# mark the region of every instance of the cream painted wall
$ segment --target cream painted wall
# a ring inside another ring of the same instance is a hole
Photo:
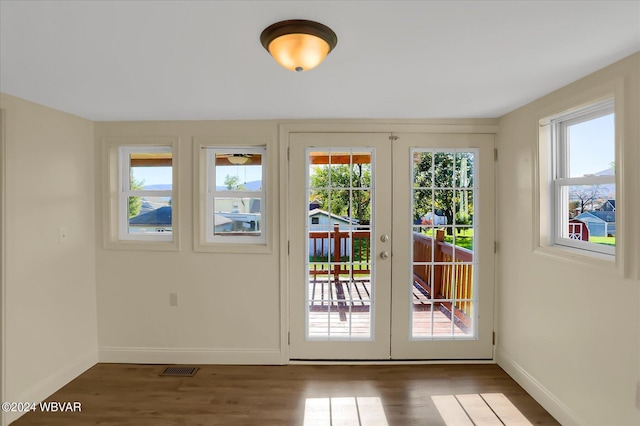
[[[4,316],[5,374],[5,401],[40,401],[97,362],[95,262],[95,239],[93,122],[6,95],[0,97],[0,107],[5,110],[6,127],[5,149],[6,207],[6,270]],[[59,227],[66,227],[67,241],[59,242]],[[16,418],[15,413],[7,413],[3,420],[7,422]]]
[[[179,250],[162,252],[105,248],[102,239],[102,224],[105,213],[102,196],[97,197],[97,268],[98,332],[100,360],[110,362],[209,363],[281,363],[281,333],[279,229],[278,148],[277,123],[264,121],[220,122],[125,122],[95,123],[96,161],[96,192],[101,195],[104,163],[103,138],[124,137],[129,141],[138,137],[179,136],[179,192],[177,204],[179,211]],[[208,253],[194,252],[194,195],[196,164],[192,155],[194,139],[203,140],[209,137],[269,140],[268,153],[272,161],[268,174],[268,201],[273,213],[268,221],[272,229],[272,250],[267,253]],[[179,306],[169,306],[169,293],[178,293]]]
[[[558,419],[564,424],[619,425],[640,425],[638,394],[640,351],[640,284],[638,280],[640,196],[639,186],[640,53],[625,59],[504,116],[499,120],[498,203],[498,230],[500,245],[498,273],[497,362],[514,377]],[[616,118],[624,123],[623,199],[617,201],[625,217],[623,267],[607,266],[597,263],[545,254],[535,248],[535,166],[538,138],[538,121],[548,109],[612,83],[624,85],[624,116]]]
[[[270,253],[198,253],[193,251],[194,175],[193,141],[194,137],[271,138],[274,162],[269,173],[281,173],[277,121],[212,122],[144,122],[94,123],[2,94],[1,101],[7,117],[6,176],[7,265],[6,274],[6,400],[39,400],[97,361],[128,362],[275,363],[286,362],[280,338],[287,307],[281,305],[280,285],[282,261],[279,255],[283,221],[279,196],[284,180],[271,175],[273,247]],[[635,55],[502,117],[499,122],[498,202],[500,250],[498,264],[497,361],[565,424],[636,424],[640,421],[636,401],[640,356],[639,226],[637,213],[640,209],[638,126],[640,112],[639,55]],[[534,253],[534,168],[539,113],[557,102],[608,81],[624,78],[626,89],[624,149],[626,232],[625,277],[617,270]],[[103,248],[103,138],[173,136],[180,137],[179,175],[180,250],[162,252]],[[58,227],[68,227],[69,241],[58,244]],[[380,122],[360,122],[359,129],[380,130]],[[170,292],[178,293],[179,307],[168,306]],[[310,121],[308,132],[319,125]]]

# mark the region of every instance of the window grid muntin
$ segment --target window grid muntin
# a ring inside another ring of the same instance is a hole
[[[409,332],[410,340],[418,341],[423,340],[464,340],[477,339],[478,322],[477,317],[478,272],[477,261],[477,235],[479,226],[478,195],[479,191],[478,182],[478,172],[479,150],[474,148],[464,149],[436,149],[412,148],[410,153],[411,163],[410,174],[412,195],[409,200],[411,204],[409,221],[411,225],[410,231],[412,234],[415,228],[432,230],[431,236],[435,239],[435,230],[440,227],[452,228],[454,237],[459,226],[456,222],[456,203],[453,203],[453,214],[452,223],[444,226],[434,224],[428,225],[414,225],[415,202],[414,193],[419,190],[431,190],[430,204],[435,221],[435,196],[436,190],[453,190],[455,200],[455,190],[473,191],[473,221],[471,226],[462,226],[465,228],[474,230],[472,250],[474,254],[472,262],[455,262],[456,245],[452,250],[454,255],[452,261],[442,262],[434,262],[433,258],[435,250],[433,243],[431,247],[431,262],[414,262],[414,245],[411,243],[410,271],[411,281],[409,287]],[[429,272],[430,283],[434,283],[435,273],[435,266],[452,266],[452,276],[451,285],[453,289],[453,297],[445,299],[436,299],[432,296],[427,300],[431,307],[429,315],[430,320],[430,331],[428,335],[416,335],[415,322],[416,317],[413,302],[413,293],[414,287],[413,270],[416,265],[430,265]],[[434,334],[435,314],[435,304],[442,301],[451,303],[452,307],[456,302],[471,302],[471,331],[467,334],[456,332],[455,314],[448,321],[449,334]],[[446,153],[451,154],[453,158],[452,168],[451,186],[435,186],[436,153]],[[472,265],[472,299],[456,298],[458,266]],[[456,186],[456,160],[458,152],[472,154],[470,186]],[[431,154],[431,165],[427,176],[432,186],[424,186],[416,185],[416,154]]]
[[[327,263],[329,271],[327,275],[329,289],[333,288],[331,284],[332,275],[331,268],[335,263],[330,255],[333,238],[328,238],[327,262],[313,262],[309,261],[310,246],[309,242],[310,224],[308,218],[305,218],[305,269],[306,273],[305,284],[305,340],[310,341],[373,341],[375,334],[375,281],[375,265],[373,257],[375,243],[372,231],[375,221],[375,177],[375,148],[326,148],[310,147],[305,149],[305,173],[306,177],[305,188],[306,194],[310,194],[315,190],[327,190],[327,212],[332,216],[332,198],[331,194],[333,189],[332,172],[332,166],[343,164],[333,162],[332,158],[339,155],[349,154],[349,187],[341,186],[335,187],[336,191],[349,190],[349,210],[353,216],[353,190],[369,191],[370,224],[366,226],[357,226],[369,231],[369,247],[370,253],[369,264],[369,298],[361,302],[369,307],[368,312],[368,331],[365,336],[353,336],[353,303],[349,303],[348,316],[349,322],[346,334],[342,332],[332,334],[331,302],[341,300],[330,291],[331,296],[327,301],[327,322],[326,333],[312,333],[310,322],[310,306],[314,299],[310,292],[310,266],[320,263]],[[371,180],[368,186],[353,187],[353,176],[354,156],[363,153],[369,154],[370,176]],[[312,164],[310,158],[319,154],[328,156],[327,175],[327,186],[312,186],[310,170]],[[352,296],[354,287],[353,250],[349,249],[348,259],[339,263],[349,263],[351,267],[347,288]],[[352,236],[355,229],[354,221],[350,220],[347,226],[348,231]],[[328,222],[325,232],[332,232],[333,226]]]

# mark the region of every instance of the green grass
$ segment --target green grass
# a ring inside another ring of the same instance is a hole
[[[455,237],[456,246],[464,248],[469,250],[473,250],[473,228],[463,228],[458,232],[456,234],[456,239]],[[445,235],[445,242],[453,245],[453,235]],[[432,237],[435,231],[429,230],[423,233]]]
[[[590,236],[589,241],[589,242],[606,245],[613,246],[617,245],[616,244],[616,237],[600,237]]]

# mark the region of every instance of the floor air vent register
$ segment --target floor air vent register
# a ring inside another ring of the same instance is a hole
[[[194,376],[199,369],[198,367],[173,366],[165,367],[164,371],[159,375],[162,376],[185,377],[190,377]]]

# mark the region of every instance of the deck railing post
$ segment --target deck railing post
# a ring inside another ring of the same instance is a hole
[[[339,233],[339,224],[334,224],[334,257],[333,255],[334,265],[333,264],[335,284],[339,282],[340,269],[340,249],[341,245]]]
[[[440,264],[436,264],[434,267],[434,281],[432,285],[432,298],[439,298],[442,292],[443,282],[443,269],[444,265]],[[433,241],[434,249],[433,261],[437,263],[443,261],[443,255],[441,247],[441,243],[444,243],[445,237],[445,230],[436,230],[436,236],[435,241]]]

